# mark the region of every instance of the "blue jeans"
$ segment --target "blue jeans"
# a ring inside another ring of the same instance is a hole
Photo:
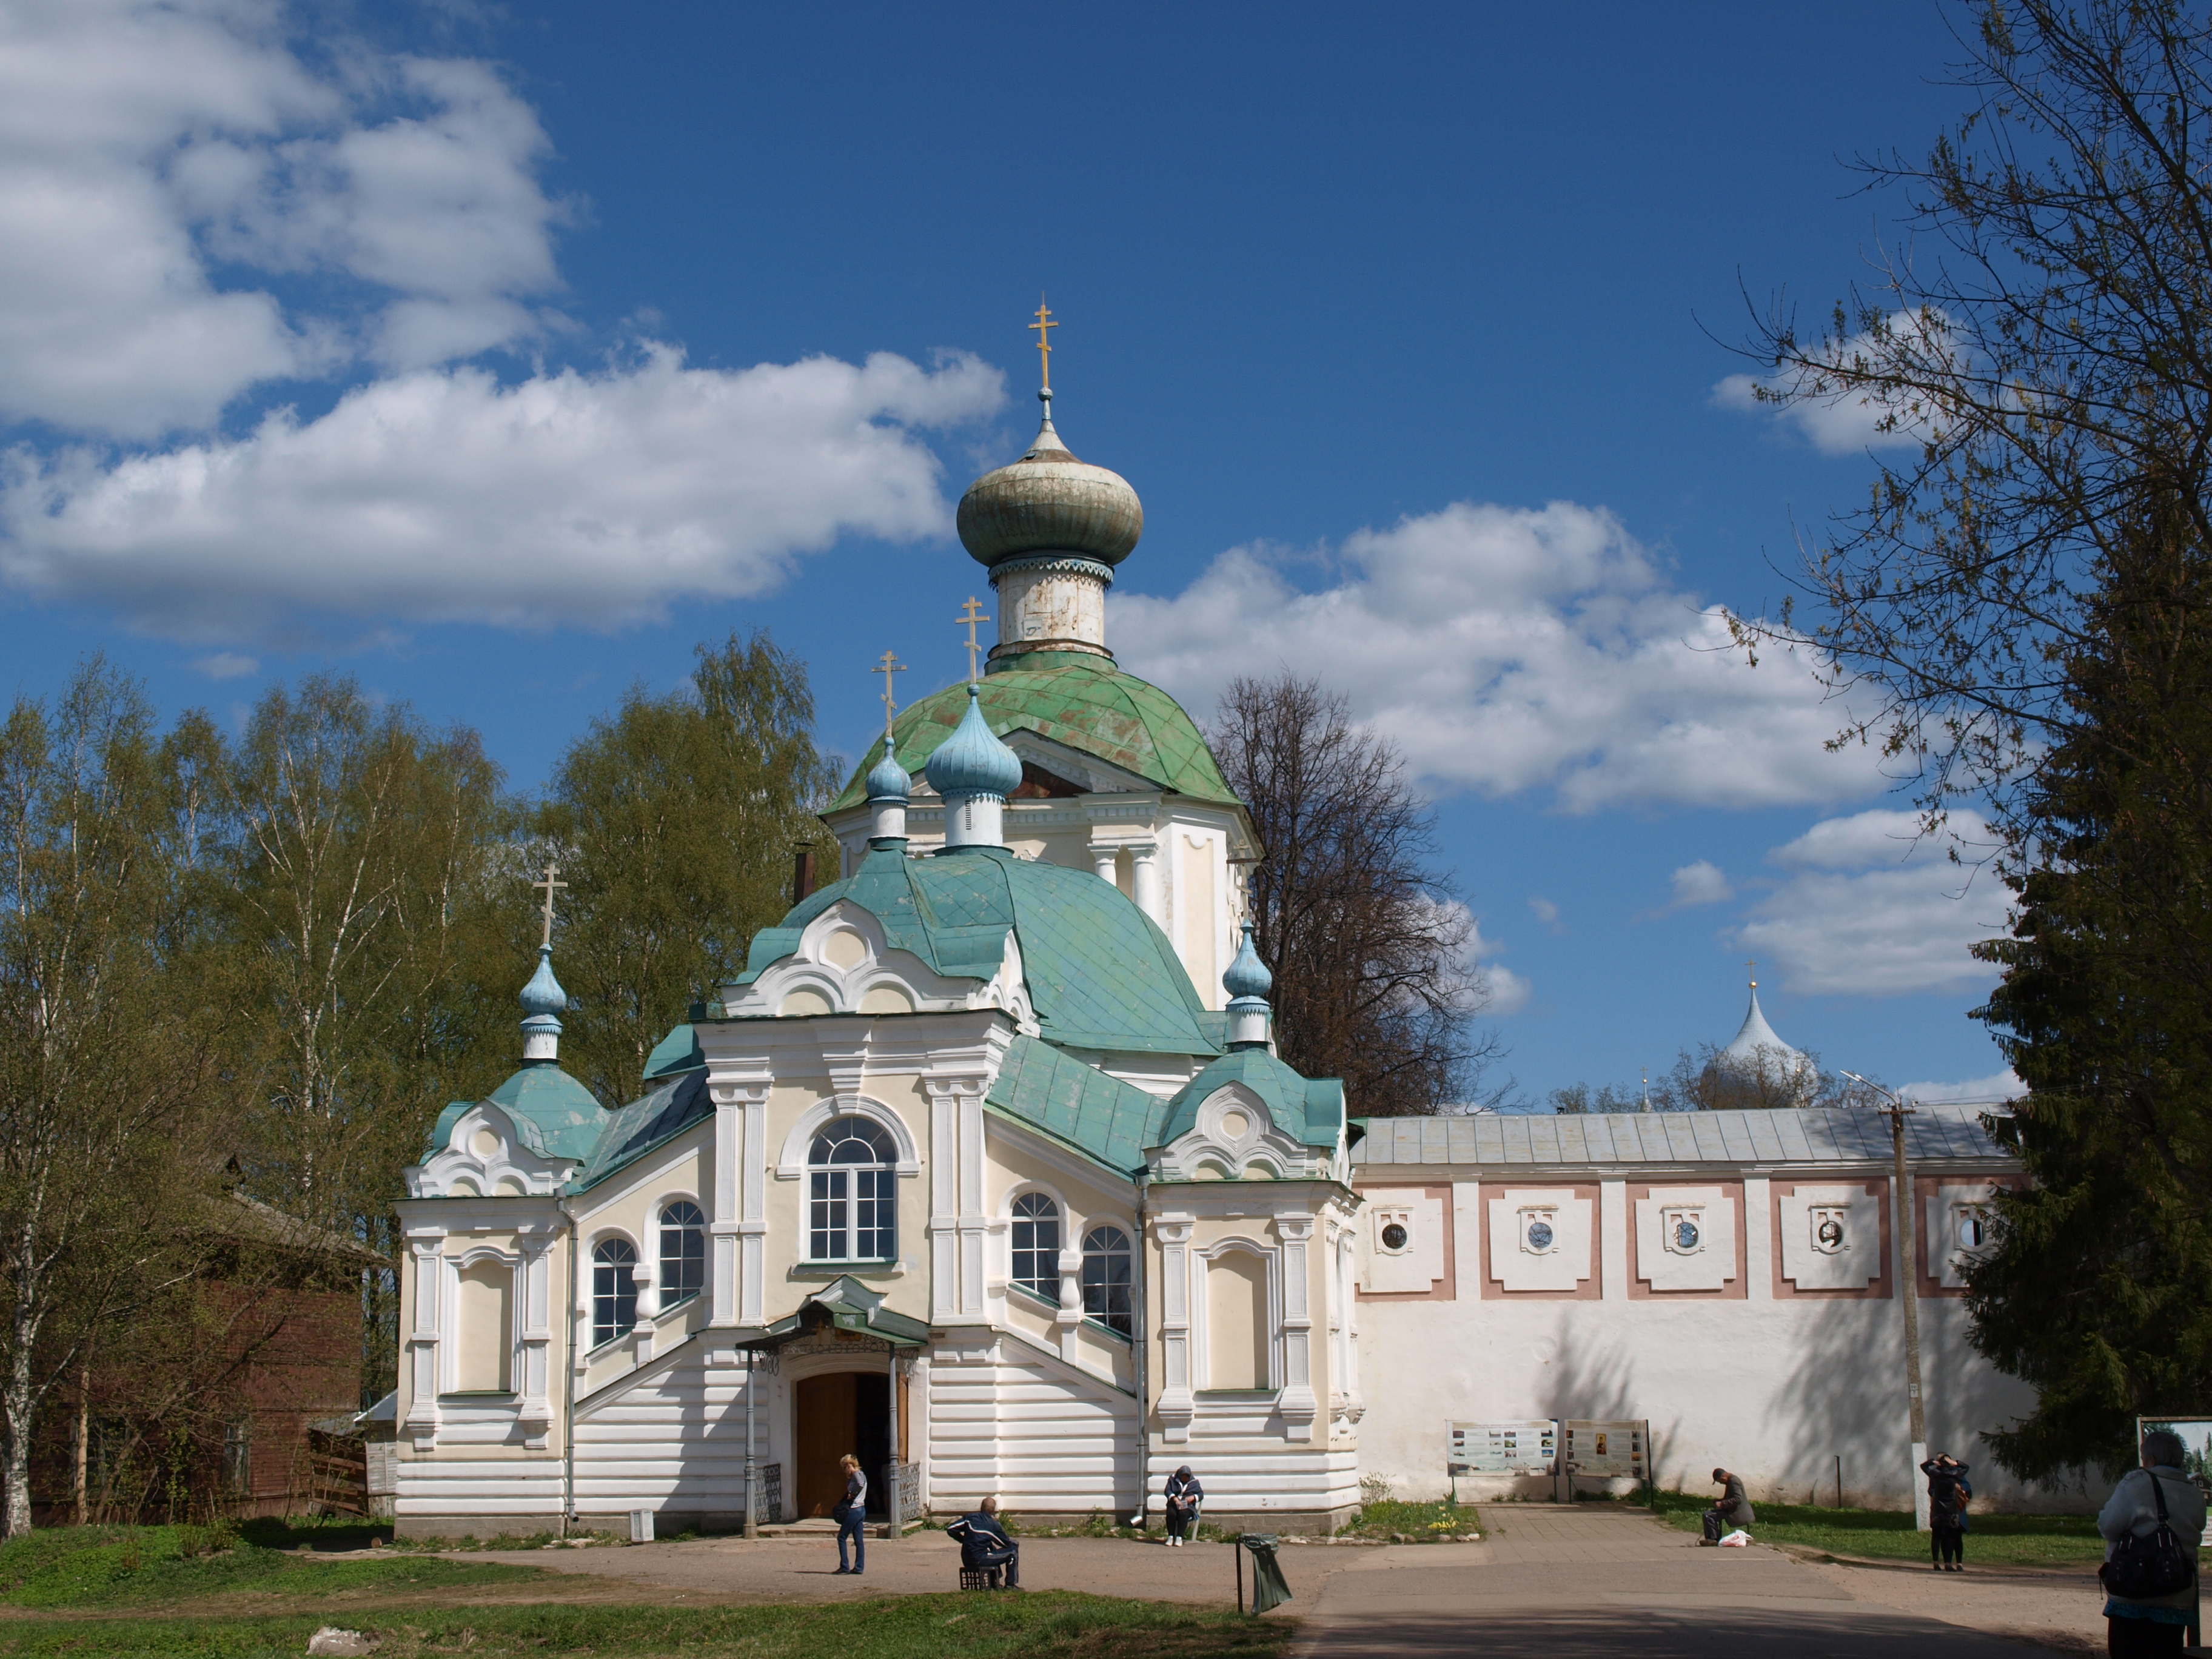
[[[849,1570],[854,1573],[863,1572],[865,1565],[864,1512],[855,1508],[845,1511],[840,1522],[837,1537],[841,1568],[848,1568],[847,1540],[849,1535],[853,1545]]]

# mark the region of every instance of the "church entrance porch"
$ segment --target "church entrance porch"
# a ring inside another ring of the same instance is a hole
[[[797,1381],[793,1393],[795,1490],[799,1518],[827,1517],[842,1498],[847,1476],[839,1462],[848,1453],[856,1457],[868,1477],[867,1512],[871,1517],[884,1514],[884,1473],[890,1462],[889,1378],[884,1370],[830,1372]]]

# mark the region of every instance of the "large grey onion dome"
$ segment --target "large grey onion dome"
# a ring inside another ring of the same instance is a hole
[[[1110,470],[1081,462],[1068,451],[1053,427],[1049,391],[1040,393],[1046,410],[1036,441],[1018,460],[977,478],[960,501],[957,514],[958,536],[973,557],[988,568],[1025,555],[1069,554],[1113,567],[1127,556],[1142,535],[1143,514],[1139,497],[1125,479]]]

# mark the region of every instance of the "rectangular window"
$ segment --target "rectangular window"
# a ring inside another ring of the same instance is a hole
[[[849,1206],[848,1191],[849,1171],[837,1170],[813,1172],[811,1180],[809,1258],[818,1261],[846,1260]]]
[[[896,1254],[894,1218],[895,1176],[890,1170],[855,1171],[854,1179],[859,1188],[854,1255],[856,1259],[889,1260]]]

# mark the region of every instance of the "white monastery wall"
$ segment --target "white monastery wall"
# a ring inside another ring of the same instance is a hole
[[[1438,1498],[1447,1490],[1446,1424],[1542,1418],[1650,1421],[1654,1477],[1662,1487],[1702,1492],[1717,1465],[1744,1475],[1754,1501],[1835,1502],[1838,1455],[1845,1502],[1905,1507],[1921,1477],[1910,1467],[1902,1330],[1887,1176],[1861,1169],[1759,1176],[1703,1169],[1568,1179],[1546,1170],[1501,1181],[1410,1166],[1360,1172],[1358,1337],[1365,1374],[1390,1380],[1370,1392],[1360,1428],[1361,1468],[1406,1498]],[[2030,1410],[2033,1393],[1972,1351],[1957,1267],[1959,1218],[1992,1188],[1986,1174],[1920,1175],[1915,1181],[1922,1364],[1929,1451],[1949,1450],[1973,1467],[1978,1502],[1996,1508],[2078,1508],[2081,1493],[2024,1486],[2000,1470],[1977,1435]],[[1547,1480],[1461,1476],[1461,1497],[1549,1492]],[[1671,1248],[1669,1229],[1689,1223],[1696,1248]]]

